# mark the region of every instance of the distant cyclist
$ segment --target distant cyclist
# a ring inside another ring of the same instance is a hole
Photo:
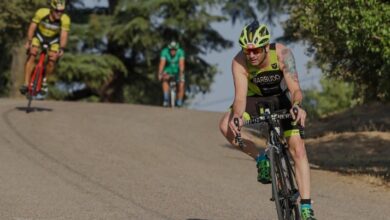
[[[275,111],[284,109],[292,113],[294,108],[299,112],[294,118],[295,124],[291,119],[281,121],[282,127],[288,144],[289,150],[295,163],[296,177],[301,199],[301,212],[302,220],[315,220],[311,204],[310,191],[310,169],[303,139],[300,137],[299,130],[295,123],[305,127],[306,112],[301,108],[302,96],[302,92],[300,88],[294,57],[291,50],[283,45],[278,43],[270,43],[270,34],[267,27],[255,21],[244,27],[239,39],[239,43],[242,49],[235,56],[232,62],[232,69],[235,92],[235,96],[231,111],[227,112],[222,118],[220,124],[220,129],[222,133],[232,144],[236,145],[234,141],[236,135],[240,133],[239,129],[233,121],[239,121],[239,127],[243,124],[243,118],[247,119],[251,117],[255,117],[259,115],[259,109],[256,108],[257,103],[272,103]],[[246,134],[242,135],[246,144],[245,151],[247,153],[257,161],[258,175],[258,182],[267,183],[271,182],[270,171],[270,164],[268,158],[263,154],[259,154],[257,149],[254,144]]]
[[[49,57],[45,71],[46,77],[51,75],[54,70],[55,64],[59,57],[63,56],[65,47],[66,47],[68,39],[68,33],[70,29],[70,24],[71,22],[69,16],[65,14],[65,0],[50,0],[49,3],[50,4],[49,8],[41,8],[37,10],[30,24],[27,34],[27,42],[25,43],[25,47],[28,51],[28,57],[25,66],[25,76],[24,85],[20,86],[20,91],[22,94],[26,94],[30,77],[35,65],[35,59],[43,42],[50,44],[50,48],[48,48],[48,57]],[[47,91],[47,84],[45,78],[42,87],[42,90]]]
[[[185,80],[184,76],[185,62],[185,55],[184,51],[176,41],[172,41],[161,51],[160,58],[158,73],[158,79],[162,82],[163,98],[163,106],[166,107],[169,105],[169,81],[172,77],[177,83],[177,93],[176,106],[181,107],[183,103],[184,92]]]

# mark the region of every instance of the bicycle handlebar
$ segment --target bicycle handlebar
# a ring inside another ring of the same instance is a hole
[[[256,124],[264,122],[268,122],[268,120],[274,120],[279,119],[279,120],[292,118],[291,114],[289,113],[272,113],[274,114],[262,115],[256,118],[248,120],[249,121],[244,121],[244,125]]]

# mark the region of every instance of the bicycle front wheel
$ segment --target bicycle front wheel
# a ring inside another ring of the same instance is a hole
[[[37,66],[32,76],[31,80],[32,84],[31,89],[32,90],[28,89],[27,94],[28,103],[26,111],[26,113],[28,113],[32,111],[31,104],[33,97],[36,96],[37,92],[38,92],[37,90],[39,78],[40,78],[39,75],[41,72],[41,67],[39,66]]]
[[[271,174],[272,180],[272,188],[273,198],[275,202],[278,218],[280,220],[297,220],[300,218],[297,212],[298,210],[295,204],[297,203],[293,201],[293,195],[294,193],[291,186],[290,181],[290,177],[291,173],[285,162],[283,159],[282,152],[278,153],[276,152],[276,148],[272,147],[270,150]]]

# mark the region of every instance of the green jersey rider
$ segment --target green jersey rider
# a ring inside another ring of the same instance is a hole
[[[176,41],[173,41],[168,44],[168,46],[163,49],[160,54],[160,59],[158,73],[158,80],[162,82],[163,98],[163,106],[168,108],[169,102],[169,81],[172,78],[177,81],[177,93],[176,106],[181,107],[183,103],[184,91],[185,80],[184,79],[185,59],[185,55],[184,51]]]
[[[274,110],[285,109],[290,111],[294,119],[282,120],[281,125],[284,131],[284,136],[286,137],[290,152],[295,163],[296,177],[301,199],[301,212],[302,220],[315,220],[311,204],[310,193],[310,169],[304,143],[295,124],[305,125],[306,112],[300,106],[302,99],[302,94],[299,83],[298,76],[293,55],[290,49],[279,43],[270,43],[270,35],[267,27],[255,21],[244,27],[240,36],[239,41],[242,50],[237,53],[232,62],[232,70],[235,89],[235,96],[232,109],[223,116],[220,122],[220,130],[230,143],[238,147],[234,140],[236,135],[240,133],[240,128],[243,123],[243,117],[247,120],[248,118],[257,116],[259,111],[256,106],[259,103],[270,103],[270,106],[274,106]],[[243,150],[257,161],[258,175],[258,181],[264,183],[270,183],[271,179],[270,174],[269,160],[264,154],[260,154],[249,136],[243,133],[242,137],[247,146]],[[298,110],[296,117],[293,113],[293,108]],[[238,128],[233,121],[238,119],[239,123]]]
[[[66,5],[64,0],[50,0],[50,8],[41,8],[37,10],[30,24],[27,34],[27,40],[25,47],[28,52],[28,57],[25,66],[25,77],[24,84],[20,88],[20,93],[25,94],[28,89],[28,84],[35,64],[35,60],[39,50],[43,42],[50,44],[48,55],[49,59],[45,68],[46,78],[45,76],[42,86],[42,92],[47,92],[46,76],[47,77],[51,75],[54,70],[55,64],[59,57],[63,56],[65,47],[66,47],[68,39],[68,33],[70,29],[70,19],[68,15],[64,13]]]

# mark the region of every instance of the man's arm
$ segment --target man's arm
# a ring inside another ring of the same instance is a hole
[[[180,70],[179,74],[179,78],[181,79],[184,79],[185,61],[184,57],[180,59],[179,62],[179,72]]]
[[[242,116],[245,111],[246,105],[246,100],[248,85],[247,77],[248,75],[246,68],[245,58],[240,51],[235,57],[232,62],[232,71],[235,89],[235,95],[234,99],[232,112],[233,112],[232,118],[229,123],[230,128],[236,136],[240,132],[234,121],[235,117],[239,119],[239,126],[242,126]]]
[[[291,96],[291,100],[293,108],[290,111],[295,122],[299,122],[304,128],[305,124],[306,112],[300,107],[303,97],[301,89],[299,83],[298,74],[296,69],[295,60],[291,50],[288,48],[280,44],[276,44],[276,49],[280,65],[284,75],[284,78]],[[294,112],[293,109],[297,109],[297,113]]]
[[[37,24],[33,22],[31,22],[28,29],[27,34],[27,41],[25,45],[25,48],[28,49],[30,48],[32,40],[34,36],[37,26]]]
[[[159,66],[157,74],[157,79],[160,80],[161,80],[161,79],[165,65],[166,65],[166,59],[162,58],[160,58]]]
[[[285,81],[289,90],[291,94],[291,100],[292,104],[301,104],[303,98],[301,89],[299,84],[298,73],[296,69],[296,66],[294,57],[292,51],[288,48],[280,44],[276,44],[277,52],[281,70],[283,71]]]
[[[66,48],[68,40],[68,31],[62,30],[60,36],[60,55],[61,57],[63,53],[65,48]]]
[[[241,52],[239,52],[235,57],[232,62],[232,71],[235,89],[235,94],[233,106],[233,111],[234,115],[241,117],[245,111],[246,103],[247,90],[248,84],[247,78],[248,74],[246,69],[245,58]]]

